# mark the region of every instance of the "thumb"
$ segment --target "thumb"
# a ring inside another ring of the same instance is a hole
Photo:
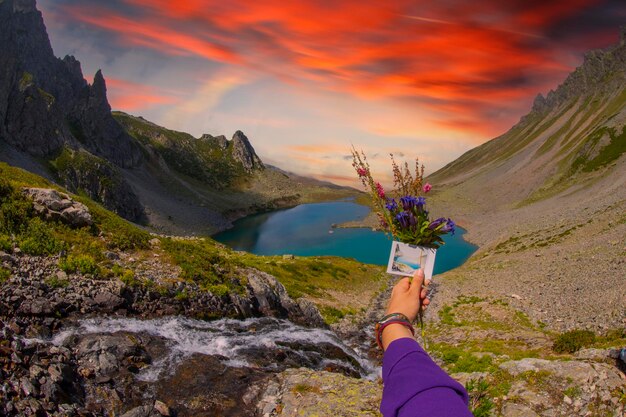
[[[411,284],[410,291],[419,293],[421,291],[422,285],[424,281],[424,273],[422,269],[420,268],[414,273],[413,278]]]

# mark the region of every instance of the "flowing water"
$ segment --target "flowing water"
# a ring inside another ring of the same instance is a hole
[[[77,325],[60,332],[50,341],[56,345],[66,344],[74,336],[83,336],[91,334],[107,334],[122,332],[147,335],[164,339],[167,346],[167,355],[143,369],[136,377],[141,381],[155,381],[162,377],[163,373],[172,373],[175,369],[176,365],[194,353],[217,356],[223,359],[224,365],[232,367],[249,367],[262,368],[268,371],[279,371],[286,368],[303,366],[315,369],[326,369],[373,379],[378,373],[378,369],[364,357],[341,341],[332,331],[316,328],[308,328],[296,325],[288,321],[265,317],[242,320],[224,319],[209,322],[196,320],[178,316],[145,320],[126,318],[111,318],[105,317],[80,320]]]

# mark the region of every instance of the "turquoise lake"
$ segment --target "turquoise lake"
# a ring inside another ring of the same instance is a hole
[[[292,208],[249,216],[236,221],[233,228],[212,236],[216,240],[235,249],[261,255],[275,255],[290,254],[304,256],[318,256],[327,255],[354,258],[361,262],[380,265],[387,265],[391,245],[391,241],[383,232],[375,232],[368,228],[333,229],[331,225],[364,218],[369,213],[369,208],[349,201],[305,204]],[[445,244],[437,252],[434,270],[434,275],[461,266],[477,248],[461,237],[466,231],[458,227],[455,236],[445,236]]]

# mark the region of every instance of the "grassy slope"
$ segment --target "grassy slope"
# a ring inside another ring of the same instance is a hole
[[[346,314],[359,311],[367,305],[369,298],[362,296],[364,292],[372,296],[381,286],[384,279],[381,267],[362,264],[354,260],[331,257],[318,257],[286,259],[279,257],[264,257],[234,251],[208,238],[191,239],[161,238],[158,245],[150,244],[151,235],[144,230],[126,221],[85,197],[76,195],[71,196],[86,205],[92,214],[95,224],[81,229],[72,229],[59,223],[42,221],[33,214],[30,201],[22,197],[19,191],[20,187],[38,187],[53,188],[65,193],[67,191],[34,174],[0,162],[0,187],[3,191],[0,215],[0,241],[3,249],[9,251],[15,246],[27,253],[44,256],[56,255],[62,248],[67,253],[60,261],[61,268],[73,271],[77,270],[104,278],[121,279],[129,285],[161,286],[163,282],[148,282],[135,279],[132,265],[121,269],[105,257],[105,251],[123,252],[137,260],[154,259],[156,254],[161,261],[180,267],[180,276],[174,279],[195,281],[205,290],[220,294],[231,292],[240,292],[245,284],[245,277],[240,272],[241,267],[253,267],[276,276],[285,286],[289,294],[294,298],[308,297],[319,305],[326,319],[331,323]],[[0,280],[7,277],[7,270],[0,273]]]

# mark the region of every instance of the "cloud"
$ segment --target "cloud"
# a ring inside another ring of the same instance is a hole
[[[222,1],[116,0],[106,7],[90,0],[63,6],[68,18],[117,35],[120,44],[151,49],[170,56],[193,57],[275,76],[285,82],[299,84],[311,83],[325,89],[368,99],[393,98],[413,103],[417,110],[424,106],[433,112],[432,121],[443,126],[465,126],[485,135],[515,121],[537,93],[561,80],[572,68],[568,54],[580,52],[578,47],[571,47],[568,36],[587,37],[586,47],[603,46],[608,40],[605,21],[616,22],[624,17],[615,0],[559,0],[547,2],[514,0],[509,2],[490,0],[417,4],[408,0],[381,3],[373,0],[349,0],[329,3],[321,0],[272,0],[257,2],[241,0]],[[500,114],[496,123],[485,114]],[[582,33],[572,30],[571,23],[576,23]],[[509,104],[509,108],[501,111],[503,101]]]
[[[177,93],[169,92],[165,93],[156,87],[125,80],[115,78],[107,77],[106,81],[108,98],[113,108],[126,111],[133,111],[147,109],[154,106],[178,103],[181,99],[175,95]]]

